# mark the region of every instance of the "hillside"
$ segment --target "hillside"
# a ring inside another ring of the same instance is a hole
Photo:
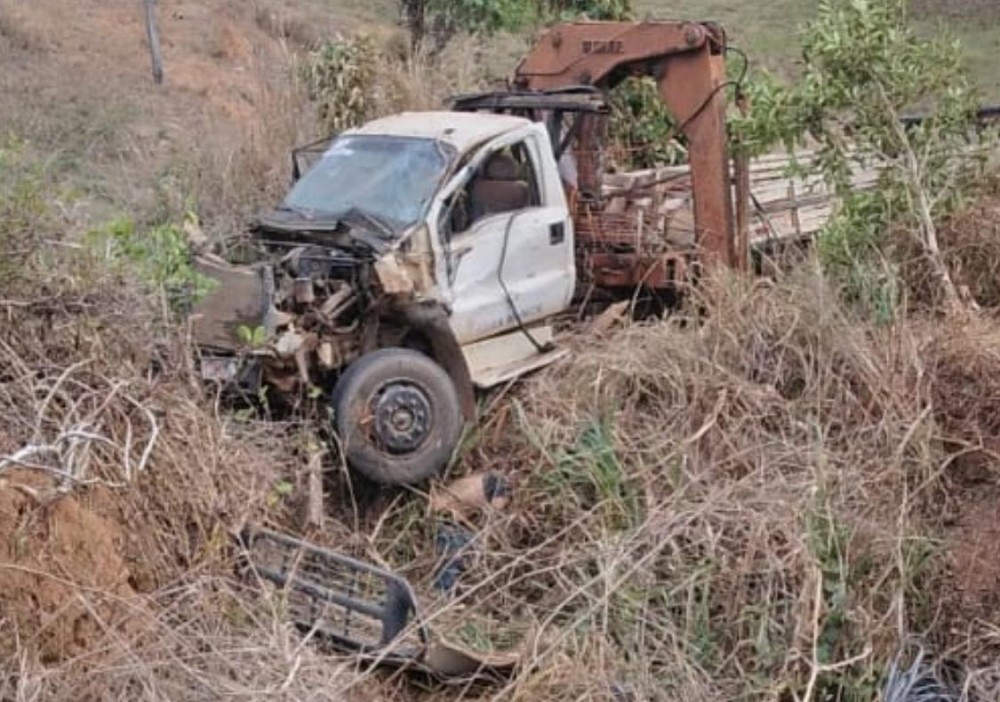
[[[6,98],[0,105],[0,119],[5,132],[33,142],[47,162],[58,158],[60,176],[88,193],[106,212],[140,203],[142,211],[171,201],[172,208],[193,196],[208,215],[232,214],[221,200],[238,200],[244,214],[252,208],[260,188],[279,181],[283,150],[297,140],[315,133],[288,77],[295,53],[324,39],[361,30],[384,36],[398,31],[393,0],[324,2],[317,0],[258,0],[252,4],[229,0],[161,0],[160,9],[167,79],[163,88],[151,82],[141,12],[129,1],[82,0],[73,6],[75,22],[51,22],[66,11],[64,0],[0,1],[0,59],[4,64],[0,87]],[[671,16],[718,18],[728,26],[734,43],[747,48],[754,63],[784,73],[795,70],[796,29],[814,11],[810,0],[782,0],[765,4],[682,0],[669,6]],[[1000,84],[992,64],[1000,38],[995,4],[987,2],[919,3],[913,11],[926,26],[939,20],[965,42],[969,60],[986,99],[1000,95]],[[501,38],[476,48],[490,57],[494,79],[504,76],[511,68],[524,43]],[[640,13],[663,14],[662,2],[639,2]],[[188,192],[154,192],[154,182],[163,191],[175,186]],[[220,174],[218,168],[241,171]]]
[[[158,0],[166,81],[153,85],[139,0],[0,0],[0,700],[249,700],[403,702],[612,700],[616,702],[915,702],[879,694],[894,667],[914,665],[924,689],[964,689],[968,702],[999,700],[1000,505],[1000,178],[988,181],[967,208],[939,224],[942,246],[979,309],[950,317],[937,308],[918,262],[905,259],[905,300],[884,319],[849,298],[811,257],[787,262],[769,278],[707,273],[688,303],[663,317],[634,322],[609,316],[565,332],[567,358],[543,372],[480,396],[481,419],[441,478],[411,488],[379,490],[354,478],[336,452],[316,449],[330,417],[326,403],[280,415],[263,392],[238,411],[199,381],[190,325],[170,295],[189,283],[191,246],[244,232],[247,216],[275,199],[289,181],[288,149],[322,130],[300,74],[309,50],[333,36],[369,33],[383,50],[373,68],[377,110],[434,107],[445,94],[489,84],[506,74],[528,37],[458,38],[436,62],[407,54],[392,0]],[[278,528],[406,576],[433,631],[480,653],[516,660],[515,674],[483,684],[442,684],[427,675],[371,668],[292,626],[290,600],[248,570],[236,537],[250,523]],[[670,3],[639,0],[642,11],[722,20],[756,61],[789,75],[794,72],[794,27],[812,12],[811,0],[680,0]],[[980,83],[1000,99],[1000,80],[991,69],[1000,14],[993,0],[918,3],[961,35]],[[503,485],[502,498],[449,507],[447,485]],[[325,468],[322,526],[303,520],[315,466]],[[443,565],[458,582],[449,595],[439,585]],[[904,232],[888,232],[900,252],[912,244]]]
[[[330,37],[362,30],[382,32],[391,7],[390,2],[348,3],[331,9],[325,2],[271,0],[249,3],[236,0],[164,0],[158,4],[166,77],[163,87],[152,84],[141,3],[101,0],[24,2],[4,0],[0,3],[1,119],[4,134],[27,141],[34,154],[65,184],[84,194],[89,207],[98,208],[108,217],[128,211],[131,215],[180,216],[187,201],[209,220],[228,217],[231,228],[261,202],[267,188],[287,177],[285,153],[293,143],[314,133],[309,114],[304,113],[291,76],[297,53]],[[53,21],[70,12],[73,22]]]
[[[748,52],[755,63],[783,75],[793,76],[798,58],[798,29],[815,14],[817,0],[774,0],[765,3],[749,2],[745,0],[680,0],[668,3],[657,0],[638,0],[636,7],[644,15],[718,20],[728,29],[731,41]],[[1000,4],[989,0],[913,0],[909,5],[911,17],[917,25],[929,31],[943,29],[962,42],[970,71],[987,102],[1000,102],[1000,78],[995,66],[995,58],[1000,46]]]

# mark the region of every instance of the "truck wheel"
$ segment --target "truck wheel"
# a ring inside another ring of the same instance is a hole
[[[413,484],[433,476],[449,461],[460,439],[463,423],[458,394],[447,372],[425,354],[402,348],[388,348],[369,353],[353,363],[341,377],[334,388],[332,401],[336,431],[341,441],[341,449],[349,466],[373,481],[387,485]]]

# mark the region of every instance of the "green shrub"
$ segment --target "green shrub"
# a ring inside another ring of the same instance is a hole
[[[214,281],[198,272],[192,264],[191,254],[187,239],[182,229],[174,224],[159,224],[147,230],[139,230],[131,219],[122,218],[88,234],[90,241],[100,247],[112,262],[126,263],[143,284],[163,299],[171,311],[180,315],[213,289]]]
[[[804,32],[802,76],[793,86],[782,86],[773,81],[758,81],[749,87],[752,114],[732,124],[737,141],[754,153],[780,142],[787,147],[815,146],[817,157],[807,168],[823,177],[843,204],[829,226],[819,252],[828,270],[839,277],[853,297],[868,298],[866,291],[853,289],[858,271],[879,271],[876,277],[892,270],[879,262],[889,256],[890,232],[905,231],[930,272],[931,283],[949,311],[961,306],[958,290],[943,256],[938,226],[975,188],[978,160],[968,155],[975,97],[963,67],[959,45],[947,37],[921,38],[907,22],[905,0],[822,0],[817,18]],[[854,192],[852,173],[874,168],[881,170],[879,187],[861,198]],[[930,115],[918,125],[904,128],[901,117],[917,111]]]
[[[371,37],[363,34],[348,38],[338,38],[324,44],[310,55],[304,67],[304,78],[310,98],[316,105],[320,122],[329,133],[336,133],[359,125],[375,116],[376,99],[373,90],[380,53]]]
[[[645,168],[682,163],[686,160],[686,150],[681,141],[676,138],[676,123],[668,111],[659,93],[659,89],[652,77],[628,78],[612,91],[610,97],[610,121],[609,134],[613,147],[620,152],[620,166],[627,168]]]

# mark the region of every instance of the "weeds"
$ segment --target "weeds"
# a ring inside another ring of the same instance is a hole
[[[182,314],[212,290],[213,280],[197,272],[193,266],[187,237],[180,227],[170,224],[162,224],[145,231],[138,230],[134,222],[128,219],[119,219],[100,229],[91,231],[88,236],[91,244],[104,251],[112,263],[126,262],[157,298],[163,299],[167,308],[178,314]]]
[[[423,495],[399,493],[366,512],[358,507],[351,484],[333,481],[342,515],[314,540],[398,568],[414,582],[435,628],[483,649],[522,646],[524,664],[509,685],[495,689],[433,688],[426,699],[615,699],[870,700],[898,646],[914,633],[935,632],[939,646],[996,660],[996,632],[935,627],[940,608],[951,607],[940,527],[948,517],[954,451],[984,457],[996,450],[1000,331],[987,317],[965,326],[884,315],[875,319],[843,304],[821,274],[809,267],[771,284],[707,279],[701,315],[630,327],[611,341],[576,340],[573,360],[537,376],[502,401],[457,472],[495,468],[519,486],[510,513],[487,512],[470,519],[476,548],[454,598],[437,598],[432,585],[439,558]],[[180,230],[148,223],[177,221],[193,208],[222,231],[279,182],[282,150],[300,130],[294,93],[274,92],[261,99],[262,117],[245,149],[209,148],[165,172],[159,206],[151,217],[108,225],[101,236],[121,265],[54,254],[36,235],[60,234],[44,174],[24,167],[15,144],[1,156],[3,251],[24,254],[14,280],[0,279],[0,520],[15,548],[0,554],[0,629],[11,648],[0,661],[0,699],[369,699],[411,697],[417,692],[394,675],[359,671],[355,659],[325,655],[292,631],[280,592],[234,578],[228,535],[249,519],[289,525],[289,492],[296,483],[297,428],[218,415],[190,372],[191,351],[181,330],[165,328],[145,286],[173,292],[193,287]],[[406,104],[437,106],[448,87],[429,77],[424,56],[404,54],[376,77],[376,113]],[[479,83],[486,73],[465,59],[478,49],[455,42],[456,60],[435,59],[454,86]],[[969,689],[995,700],[1000,673],[988,664],[968,676]],[[75,650],[44,638],[68,630],[82,642]],[[112,568],[95,567],[99,554],[113,554]],[[885,310],[899,293],[878,289]],[[89,578],[94,573],[114,573],[114,582]],[[29,617],[14,604],[35,603]]]
[[[309,91],[309,96],[316,104],[321,125],[329,133],[336,133],[359,125],[374,116],[375,109],[371,89],[376,73],[378,54],[372,38],[362,35],[347,39],[339,39],[328,42],[312,53],[304,68],[304,79]]]
[[[926,409],[935,381],[920,375],[923,332],[896,322],[882,328],[859,323],[815,273],[802,272],[771,287],[717,281],[706,288],[714,313],[695,328],[667,323],[635,327],[604,347],[582,344],[573,362],[529,383],[517,394],[524,418],[512,411],[486,465],[521,477],[516,512],[479,522],[484,549],[462,578],[462,595],[452,607],[497,622],[513,609],[537,625],[534,668],[501,693],[507,699],[599,695],[618,683],[644,699],[673,699],[680,693],[699,699],[756,699],[785,694],[791,699],[871,700],[901,637],[925,631],[935,616],[917,594],[935,586],[940,566],[932,546],[944,449]],[[577,660],[572,683],[558,676],[559,660]],[[418,557],[407,564],[416,583],[431,566]]]
[[[476,517],[474,546],[453,598],[435,596],[434,525],[420,496],[396,494],[372,525],[370,517],[332,526],[314,539],[402,570],[415,585],[434,629],[487,651],[521,647],[527,659],[521,674],[506,687],[482,692],[482,699],[598,698],[623,689],[643,699],[760,699],[782,694],[803,699],[871,700],[899,641],[926,628],[935,615],[915,593],[933,593],[939,570],[927,531],[935,522],[943,447],[936,437],[948,423],[946,369],[964,366],[955,352],[966,344],[952,334],[950,351],[927,343],[919,326],[880,328],[858,324],[814,272],[765,287],[719,280],[705,288],[716,312],[699,326],[665,322],[632,328],[610,343],[580,345],[574,361],[524,385],[516,395],[524,414],[502,410],[479,444],[480,455],[519,484],[513,512]],[[106,470],[124,461],[109,451],[130,441],[129,461],[138,466],[152,435],[144,418],[148,409],[159,428],[146,465],[116,502],[139,542],[126,550],[133,592],[91,602],[109,634],[92,640],[91,658],[38,667],[27,655],[15,690],[100,690],[105,697],[138,686],[185,700],[206,692],[263,698],[279,689],[389,692],[395,679],[349,672],[350,662],[326,658],[294,636],[283,616],[280,598],[230,579],[225,534],[249,518],[286,519],[293,472],[274,470],[294,454],[295,433],[281,426],[215,418],[187,382],[182,349],[156,342],[150,315],[133,304],[134,292],[111,284],[52,306],[55,333],[30,321],[41,309],[11,308],[19,335],[2,335],[8,367],[43,369],[0,381],[0,409],[15,420],[0,432],[0,453],[25,445],[39,416],[48,438],[82,422],[109,441],[85,476],[115,477]],[[153,379],[143,371],[145,352],[159,346],[162,374]],[[107,330],[125,325],[131,333],[112,350]],[[45,407],[23,399],[50,395],[55,383],[59,400]],[[30,540],[21,557],[49,547]],[[73,299],[87,300],[84,315],[70,306]],[[970,413],[956,428],[989,416]],[[944,416],[925,411],[932,399]],[[84,371],[73,364],[96,357]]]
[[[559,457],[553,470],[543,472],[540,478],[553,499],[564,500],[573,495],[574,509],[584,512],[594,510],[600,513],[604,528],[613,532],[634,527],[642,520],[642,514],[637,495],[628,481],[618,457],[609,424],[606,420],[589,422],[582,431],[576,445]]]
[[[0,265],[0,286],[11,284],[13,279],[21,276],[28,258],[36,251],[41,232],[51,227],[52,214],[46,200],[46,184],[39,166],[28,161],[24,155],[25,144],[11,136],[0,147],[0,247],[4,252]]]

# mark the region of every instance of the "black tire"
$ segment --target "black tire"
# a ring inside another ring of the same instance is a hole
[[[447,372],[426,355],[404,348],[387,348],[370,353],[355,361],[338,380],[332,396],[335,429],[340,441],[340,449],[350,467],[371,480],[384,485],[408,485],[431,478],[448,463],[461,437],[463,419],[457,391]]]

